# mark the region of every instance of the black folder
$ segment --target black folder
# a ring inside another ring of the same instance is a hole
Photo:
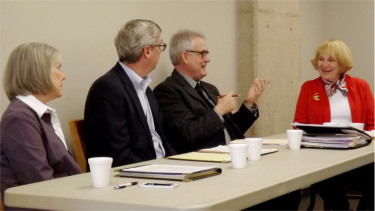
[[[372,137],[364,131],[350,126],[331,126],[315,124],[307,124],[293,123],[292,125],[299,129],[303,130],[304,132],[301,146],[305,147],[320,148],[343,149],[348,149],[362,147],[370,144],[372,140]]]
[[[150,179],[174,180],[179,181],[185,182],[192,181],[209,177],[221,174],[222,169],[215,166],[202,167],[196,166],[171,165],[155,164],[149,164],[151,165],[146,165],[120,169],[119,176],[124,177],[130,177]]]

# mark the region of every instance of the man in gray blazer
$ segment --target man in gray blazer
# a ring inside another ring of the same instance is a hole
[[[162,115],[155,97],[148,85],[150,84],[151,80],[147,75],[155,68],[160,56],[161,52],[165,50],[166,46],[162,41],[161,30],[157,24],[148,20],[133,20],[126,23],[124,27],[120,30],[115,40],[115,43],[119,57],[119,60],[112,69],[95,81],[90,89],[86,100],[84,120],[85,120],[85,143],[88,157],[105,156],[113,157],[113,167],[133,163],[164,157],[176,153],[166,140],[163,130]]]
[[[171,39],[169,50],[171,61],[175,68],[170,76],[163,82],[158,85],[154,90],[164,117],[164,123],[166,130],[166,134],[173,147],[180,153],[198,150],[204,148],[227,144],[232,140],[243,138],[246,131],[255,121],[259,115],[258,109],[255,103],[265,88],[266,84],[265,80],[260,79],[256,79],[249,89],[245,100],[235,114],[230,112],[235,108],[234,93],[220,94],[218,89],[213,85],[200,80],[207,75],[206,68],[208,62],[210,62],[209,53],[205,44],[203,35],[193,31],[185,30],[177,32]],[[246,209],[247,210],[297,210],[300,198],[300,191],[298,190]]]
[[[255,102],[265,88],[265,80],[256,79],[250,88],[244,102],[236,113],[230,113],[236,108],[235,99],[236,95],[232,92],[225,94],[220,94],[218,89],[213,85],[200,80],[207,75],[206,68],[208,62],[210,62],[209,53],[205,44],[203,35],[193,31],[185,30],[177,32],[171,39],[169,51],[171,60],[175,68],[170,76],[155,88],[154,92],[158,100],[163,113],[167,137],[178,153],[193,151],[200,149],[205,148],[228,144],[231,140],[244,138],[244,134],[255,121],[259,115],[258,109]]]

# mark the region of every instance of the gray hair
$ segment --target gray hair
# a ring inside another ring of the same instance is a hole
[[[205,38],[204,35],[198,32],[193,31],[189,30],[181,30],[172,36],[172,37],[170,41],[169,48],[169,53],[171,61],[174,66],[178,65],[180,62],[180,56],[183,51],[190,50],[194,47],[194,44],[193,39],[197,37],[203,39]]]
[[[40,94],[45,94],[55,89],[51,76],[53,63],[60,62],[61,58],[59,50],[45,43],[32,42],[22,44],[15,48],[10,54],[4,74],[3,83],[5,92],[9,100],[12,100],[17,95]]]
[[[132,20],[126,23],[123,27],[118,33],[114,41],[120,61],[124,61],[130,63],[134,63],[138,61],[141,55],[143,48],[148,45],[153,45],[157,44],[158,39],[161,34],[161,28],[154,22],[150,20],[135,19],[137,20]]]

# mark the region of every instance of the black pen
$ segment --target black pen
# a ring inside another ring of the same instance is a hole
[[[136,185],[139,183],[137,182],[128,182],[130,183],[119,184],[114,186],[114,189],[120,189]]]

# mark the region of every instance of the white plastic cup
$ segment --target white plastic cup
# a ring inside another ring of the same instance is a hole
[[[340,124],[339,123],[331,122],[324,122],[323,125],[328,126],[340,126]]]
[[[263,139],[261,138],[245,138],[245,142],[249,145],[248,152],[248,160],[254,161],[256,160],[260,160],[261,156],[261,152]]]
[[[238,169],[245,168],[247,164],[247,158],[248,148],[248,144],[242,143],[232,143],[228,145],[230,151],[232,166],[234,169]]]
[[[111,174],[111,167],[113,160],[111,157],[92,157],[94,158],[89,158],[88,161],[90,168],[91,175],[93,186],[96,188],[100,188],[108,186],[110,182]]]
[[[290,130],[286,130],[287,135],[288,139],[288,141],[289,149],[294,150],[299,150],[301,146],[302,137],[303,133],[303,130],[298,130],[288,129]]]
[[[350,123],[350,126],[360,130],[363,130],[364,128],[364,123]]]

